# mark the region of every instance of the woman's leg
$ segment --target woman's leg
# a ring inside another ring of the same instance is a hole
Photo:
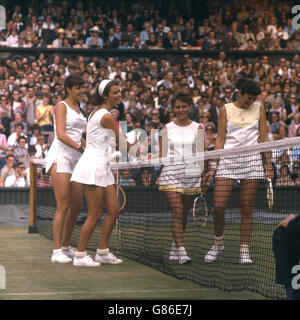
[[[226,178],[216,178],[214,185],[214,191],[213,210],[214,232],[214,244],[205,256],[205,262],[211,262],[215,261],[218,255],[224,248],[224,237],[223,237],[225,225],[225,213],[229,197],[234,184],[235,180]]]
[[[182,247],[184,246],[183,233],[184,233],[183,210],[183,199],[181,194],[177,192],[173,192],[170,191],[166,192],[167,198],[171,209],[172,215],[172,234],[177,248]]]
[[[213,211],[213,215],[215,235],[216,236],[218,237],[223,236],[225,224],[225,213],[227,205],[228,200],[234,184],[235,180],[226,178],[216,178],[214,185],[214,190]]]
[[[83,185],[83,188],[87,203],[88,207],[88,216],[84,223],[80,234],[80,238],[77,250],[79,252],[85,252],[90,238],[96,226],[96,225],[102,214],[103,198],[104,192],[104,188],[90,185]]]
[[[253,220],[253,213],[254,201],[256,197],[256,194],[259,183],[259,180],[246,179],[241,181],[241,199],[240,203],[241,221],[240,229],[241,245],[249,245],[252,230]]]
[[[53,164],[50,171],[53,187],[57,205],[53,221],[53,229],[54,249],[60,249],[62,244],[62,236],[63,228],[65,220],[66,213],[68,209],[69,204],[70,192],[70,179],[71,175],[64,173],[57,173],[57,165]]]
[[[191,207],[193,200],[193,196],[191,195],[184,195],[183,198],[183,230],[185,230],[188,216],[189,211]]]
[[[110,185],[105,188],[104,194],[105,202],[105,203],[107,210],[107,214],[104,220],[102,225],[101,232],[99,247],[100,250],[107,249],[108,247],[109,239],[117,219],[120,212],[120,206],[118,200],[116,191],[114,187],[114,185]]]
[[[62,247],[66,247],[65,248],[69,247],[73,230],[76,222],[77,217],[82,207],[82,205],[83,189],[82,184],[75,182],[71,182],[70,185],[70,201],[69,206],[65,220],[64,226],[63,233]]]
[[[108,246],[110,237],[117,218],[120,212],[120,206],[118,200],[116,191],[114,185],[110,185],[105,188],[104,197],[104,202],[107,209],[107,214],[104,220],[102,225],[101,232],[99,247],[97,250],[95,257],[95,261],[99,262],[102,264],[122,264],[123,260],[118,258],[112,254],[109,250]]]

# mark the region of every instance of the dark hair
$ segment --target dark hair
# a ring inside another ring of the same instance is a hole
[[[34,123],[31,128],[32,131],[37,130],[40,132],[41,130],[40,126],[38,125],[40,124]]]
[[[237,89],[239,89],[240,90],[242,94],[248,94],[256,96],[260,94],[260,89],[259,85],[256,81],[249,79],[239,79],[237,83]]]
[[[67,89],[71,89],[72,87],[77,86],[79,87],[83,85],[84,83],[84,81],[80,75],[76,74],[74,75],[70,75],[66,78],[64,84],[64,88],[67,95]]]
[[[65,79],[64,86],[65,93],[67,96],[67,89],[70,89],[75,86],[76,87],[80,87],[84,84],[84,80],[83,79],[80,75],[76,74],[72,75],[70,75]],[[85,112],[82,109],[79,103],[78,102],[78,106],[81,112],[84,116],[86,116]]]
[[[28,148],[28,153],[32,152],[36,152],[36,148],[35,145],[29,145]]]
[[[21,136],[18,137],[17,142],[19,143],[21,139],[24,139],[27,144],[27,138],[26,137],[21,135]]]
[[[22,123],[17,123],[15,124],[15,128],[18,127],[22,127],[20,128],[24,129],[24,127]]]
[[[119,86],[119,84],[117,81],[113,80],[107,84],[101,96],[100,95],[98,90],[100,83],[97,85],[96,89],[93,90],[91,94],[91,100],[93,105],[102,105],[104,102],[104,97],[107,97],[109,93],[112,86]]]
[[[177,100],[181,101],[189,105],[192,105],[193,103],[193,101],[189,93],[186,93],[180,90],[174,95],[174,97],[172,99],[172,105],[174,105]]]
[[[281,174],[282,172],[282,171],[285,167],[287,170],[288,175],[291,175],[291,173],[289,169],[288,165],[282,165],[279,170]]]

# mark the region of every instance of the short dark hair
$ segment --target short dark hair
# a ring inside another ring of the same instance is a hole
[[[177,100],[181,101],[188,104],[188,105],[192,105],[193,101],[189,93],[186,93],[180,90],[174,95],[174,97],[172,99],[172,105],[174,105]]]
[[[22,123],[17,123],[15,124],[15,128],[18,127],[22,127],[20,128],[24,129],[24,127]]]
[[[256,96],[260,94],[260,87],[258,83],[258,82],[255,81],[250,79],[239,79],[238,84],[237,82],[237,87],[241,92],[243,94],[247,94],[254,95]]]
[[[77,86],[79,87],[83,85],[84,83],[84,81],[80,75],[76,74],[72,75],[70,75],[65,79],[64,86],[65,91],[67,94],[67,89],[71,89],[72,87]]]
[[[18,137],[17,142],[19,143],[21,139],[24,139],[26,142],[27,144],[27,138],[26,137],[21,135],[21,136]]]

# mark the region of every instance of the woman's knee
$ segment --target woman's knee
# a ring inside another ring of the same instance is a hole
[[[121,209],[119,205],[114,205],[116,206],[112,206],[108,208],[108,214],[113,217],[116,218],[118,217],[121,211]]]
[[[57,203],[56,215],[57,214],[66,214],[66,212],[67,212],[69,208],[69,204],[68,201],[61,201]]]
[[[75,214],[78,214],[82,209],[82,203],[72,203],[70,206],[70,211]]]
[[[88,219],[93,222],[96,223],[98,222],[102,215],[102,210],[100,209],[101,210],[97,210],[89,211],[88,215]]]

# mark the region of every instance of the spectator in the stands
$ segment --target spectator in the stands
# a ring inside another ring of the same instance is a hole
[[[28,127],[27,122],[24,121],[22,117],[22,115],[18,110],[15,114],[14,119],[10,124],[10,133],[11,133],[15,132],[15,128],[16,124],[21,123],[24,129],[24,133],[27,133]]]
[[[52,104],[50,104],[50,97],[46,94],[43,95],[42,103],[36,107],[36,118],[37,122],[41,128],[41,131],[53,131],[53,112],[54,108]]]
[[[88,48],[95,48],[102,49],[103,47],[103,38],[102,38],[99,36],[100,30],[98,26],[99,25],[97,25],[93,27],[89,30],[90,32],[90,37],[87,38],[84,44],[88,46]]]
[[[16,147],[14,149],[14,155],[17,160],[18,161],[22,162],[25,166],[25,168],[26,170],[29,166],[29,158],[27,142],[27,138],[23,136],[20,136],[18,139],[18,143]]]
[[[277,176],[276,182],[276,186],[294,186],[295,184],[294,180],[292,178],[291,174],[287,165],[284,165],[280,167],[280,173],[278,178]]]
[[[19,91],[18,90],[14,90],[12,93],[11,108],[12,118],[14,118],[16,113],[19,112],[21,113],[23,119],[26,113],[23,101]]]
[[[2,167],[1,172],[1,178],[2,178],[4,182],[5,180],[9,175],[13,175],[15,171],[14,166],[16,160],[14,155],[12,154],[8,154],[5,159],[6,162],[4,166]]]
[[[27,178],[27,172],[24,170],[26,169],[23,163],[21,162],[16,162],[14,165],[14,170],[15,170],[14,174],[7,176],[5,180],[5,187],[28,187],[30,184],[30,180],[28,176]]]
[[[8,138],[7,143],[7,144],[11,146],[16,147],[18,142],[18,138],[21,136],[25,136],[27,139],[27,137],[24,131],[24,127],[23,127],[22,123],[18,123],[16,124],[15,125],[15,132],[11,133]]]

